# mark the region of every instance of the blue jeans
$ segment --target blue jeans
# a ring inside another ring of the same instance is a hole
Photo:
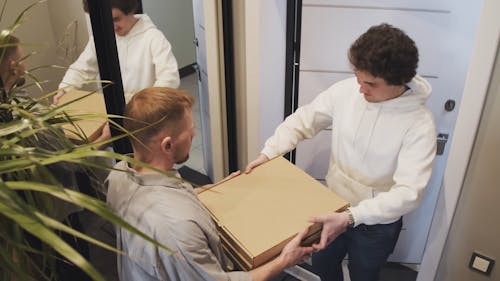
[[[343,276],[341,262],[348,253],[348,263],[349,273],[351,281],[377,281],[379,277],[380,271],[386,262],[388,257],[393,251],[401,230],[402,224],[402,218],[397,221],[389,224],[367,225],[362,224],[354,228],[350,228],[345,232],[339,236],[328,246],[323,250],[312,255],[312,263],[313,271],[320,277],[322,281],[344,281]]]

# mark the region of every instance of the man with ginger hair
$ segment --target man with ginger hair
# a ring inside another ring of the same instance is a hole
[[[122,161],[115,166],[116,170],[111,172],[107,180],[108,190],[107,201],[114,210],[128,222],[175,252],[170,253],[147,242],[140,237],[121,229],[117,229],[117,247],[127,254],[118,256],[118,269],[120,280],[184,280],[188,281],[203,280],[266,280],[276,275],[287,267],[302,261],[312,253],[313,247],[301,247],[300,242],[308,230],[304,230],[288,243],[277,258],[249,272],[231,271],[231,264],[222,250],[222,245],[215,226],[208,212],[200,202],[192,186],[182,180],[173,168],[175,164],[183,163],[188,159],[192,140],[195,134],[192,110],[193,98],[184,91],[168,88],[147,88],[134,95],[126,107],[124,127],[134,135],[131,139],[135,159],[140,160],[159,170],[166,172],[169,176],[145,167],[135,165]]]
[[[24,84],[25,80],[23,76],[25,69],[24,64],[21,59],[22,59],[23,53],[22,49],[20,45],[20,40],[13,35],[6,35],[0,43],[0,79],[1,87],[0,87],[3,91],[8,92],[13,88],[17,86],[21,86]]]

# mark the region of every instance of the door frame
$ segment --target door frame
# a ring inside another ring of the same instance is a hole
[[[229,157],[227,139],[228,134],[227,117],[225,113],[231,105],[227,106],[225,96],[221,93],[226,93],[226,81],[224,65],[224,61],[225,51],[224,46],[222,10],[222,0],[204,0],[204,6],[206,55],[207,71],[210,78],[208,81],[209,110],[210,118],[211,138],[214,182],[222,180],[229,170]]]
[[[286,31],[286,36],[285,81],[284,104],[284,114],[283,119],[295,112],[298,107],[298,103],[299,95],[298,91],[299,87],[300,65],[301,28],[302,18],[302,0],[287,0]],[[283,156],[291,162],[295,164],[296,153],[295,149]]]

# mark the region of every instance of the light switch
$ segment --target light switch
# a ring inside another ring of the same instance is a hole
[[[474,252],[472,255],[469,265],[470,268],[474,270],[478,271],[484,274],[489,275],[492,269],[495,262],[494,260],[490,258]]]

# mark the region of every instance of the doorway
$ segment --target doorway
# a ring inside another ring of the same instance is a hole
[[[297,107],[309,102],[319,93],[337,81],[354,76],[346,55],[351,43],[370,26],[386,22],[402,29],[415,40],[420,53],[420,60],[418,72],[432,84],[433,92],[428,104],[435,117],[438,134],[438,150],[433,175],[418,209],[406,215],[399,241],[390,261],[416,265],[417,270],[422,259],[439,192],[448,155],[448,144],[453,137],[453,132],[462,93],[473,42],[475,29],[479,16],[481,3],[457,3],[450,1],[392,1],[388,3],[375,3],[371,1],[356,1],[356,5],[349,1],[294,1],[288,1],[287,29],[292,28],[287,34],[287,46],[291,51],[287,57],[287,69],[292,72],[287,75],[285,105],[292,106],[285,111],[293,112]],[[324,180],[329,162],[331,130],[325,130],[312,139],[299,145],[295,153],[295,163],[318,180]],[[447,107],[452,102],[456,107]]]

